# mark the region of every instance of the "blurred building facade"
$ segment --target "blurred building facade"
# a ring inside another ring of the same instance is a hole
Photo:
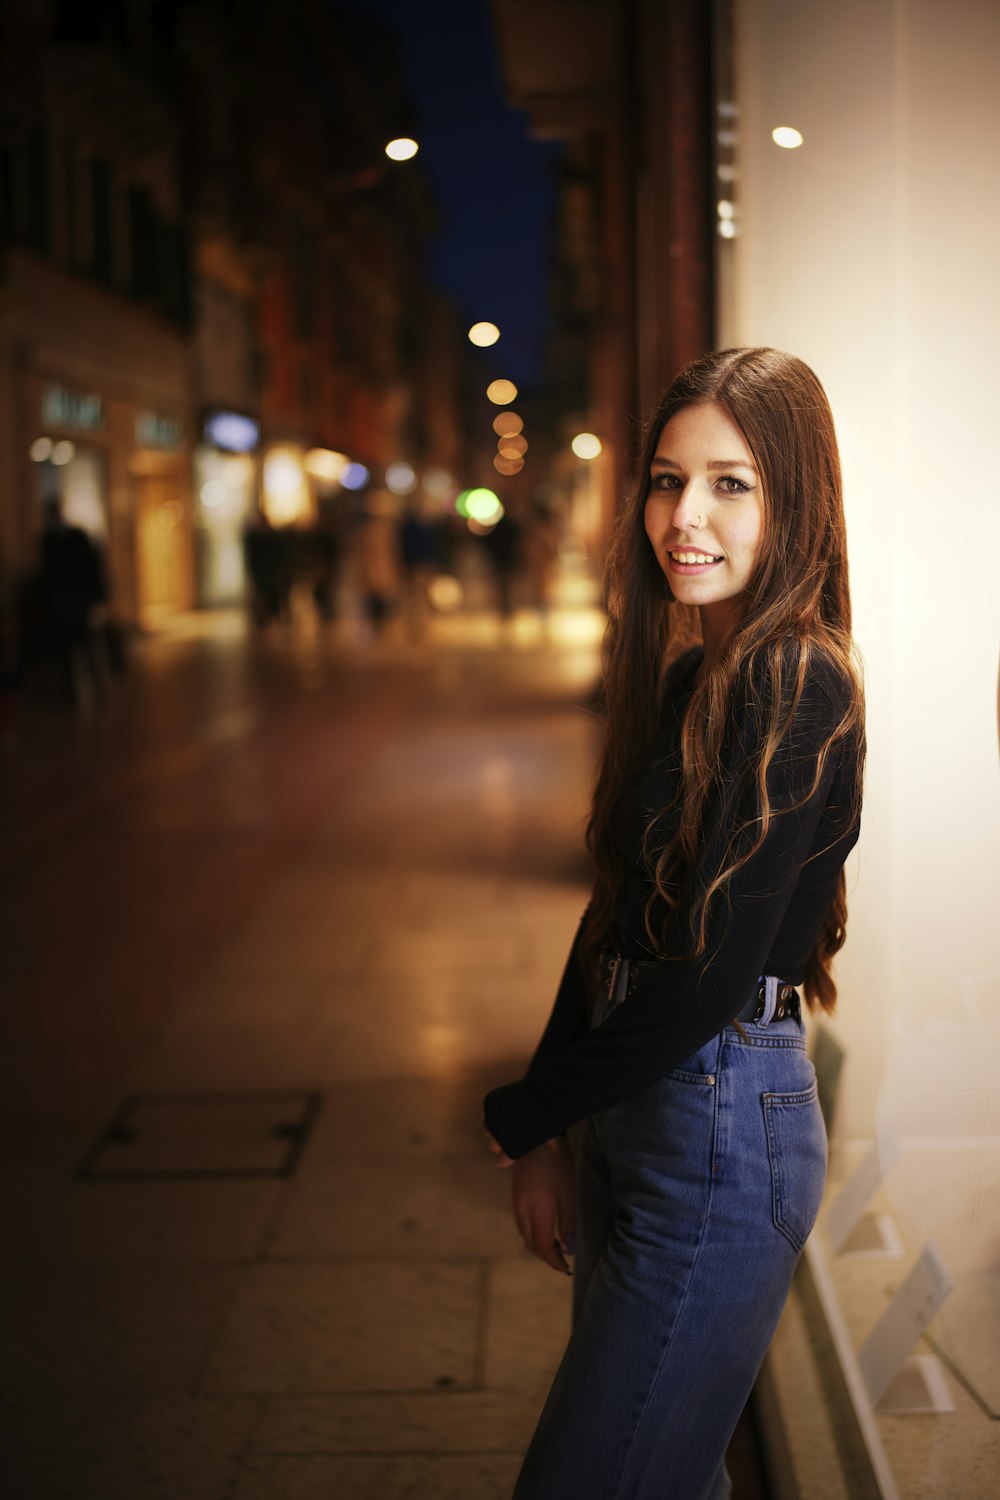
[[[714,119],[712,25],[713,7],[688,0],[493,0],[493,13],[509,98],[529,115],[535,134],[568,143],[560,181],[553,285],[556,302],[552,378],[564,384],[563,409],[576,409],[605,445],[598,464],[579,473],[589,534],[605,538],[629,483],[643,422],[682,363],[713,346],[715,323]]]
[[[33,573],[44,500],[60,497],[66,517],[89,532],[106,557],[112,609],[122,622],[153,625],[165,612],[240,599],[246,589],[244,535],[261,511],[276,526],[307,530],[351,500],[337,479],[349,459],[373,476],[401,457],[457,468],[465,448],[461,332],[424,277],[422,248],[435,222],[433,204],[418,167],[388,163],[382,147],[410,123],[395,41],[370,18],[303,0],[278,8],[259,0],[235,11],[213,0],[169,7],[48,4],[4,7],[1,137],[4,250],[0,279],[0,578],[10,590]]]

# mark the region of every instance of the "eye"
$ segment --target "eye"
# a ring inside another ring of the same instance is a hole
[[[717,485],[724,495],[735,496],[746,494],[752,491],[755,487],[731,475],[726,475],[719,478]]]
[[[682,487],[682,483],[678,475],[665,471],[658,471],[651,475],[650,490],[663,492],[676,490]]]

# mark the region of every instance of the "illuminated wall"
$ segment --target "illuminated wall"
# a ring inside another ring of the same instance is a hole
[[[737,234],[721,242],[721,343],[770,343],[801,355],[817,370],[832,400],[844,459],[856,634],[868,667],[870,757],[863,838],[849,866],[850,939],[839,965],[843,1013],[835,1026],[848,1051],[838,1125],[844,1135],[868,1135],[902,1066],[922,1052],[911,1113],[928,1097],[927,1131],[938,1129],[948,1089],[955,1095],[954,1128],[1000,1130],[979,1108],[982,1049],[997,1050],[1000,1015],[1000,790],[997,772],[997,690],[1000,554],[997,351],[1000,347],[1000,177],[995,166],[1000,127],[1000,7],[991,0],[738,0],[734,13],[739,179],[719,192],[735,201]],[[769,133],[779,125],[795,125],[805,137],[801,149],[780,150]]]

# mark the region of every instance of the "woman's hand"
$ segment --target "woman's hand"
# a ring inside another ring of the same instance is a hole
[[[494,1165],[499,1168],[505,1168],[513,1166],[513,1160],[507,1156],[499,1142],[492,1135],[490,1131],[484,1127],[484,1131],[489,1147],[495,1158]]]
[[[574,1249],[576,1228],[574,1159],[565,1139],[557,1136],[513,1163],[511,1198],[515,1222],[527,1249],[550,1267],[565,1274],[571,1274],[566,1254]]]

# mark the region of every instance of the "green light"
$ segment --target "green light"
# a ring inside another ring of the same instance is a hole
[[[456,498],[455,503],[455,510],[464,519],[468,519],[468,511],[466,507],[468,497],[473,492],[467,489],[460,492]]]
[[[491,490],[487,488],[478,488],[469,492],[466,498],[466,508],[465,512],[468,517],[483,524],[489,524],[499,520],[503,510],[501,503],[497,495]]]

